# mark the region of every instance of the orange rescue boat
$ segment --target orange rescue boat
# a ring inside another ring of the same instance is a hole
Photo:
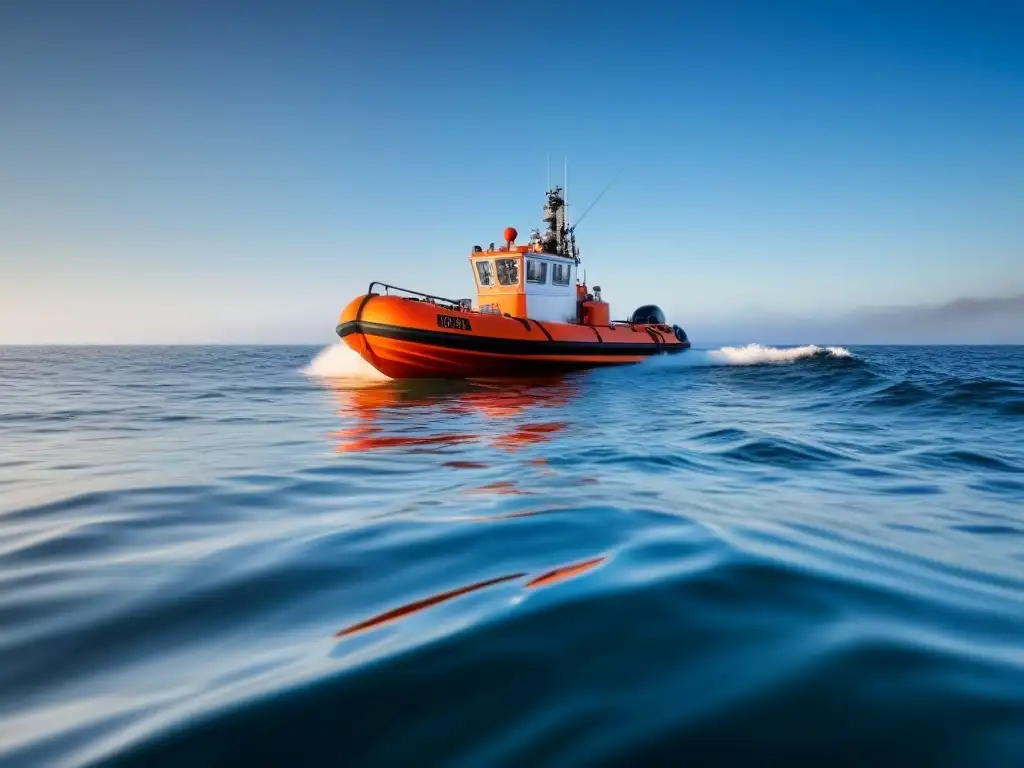
[[[529,245],[515,246],[517,231],[510,227],[505,230],[505,246],[475,247],[469,256],[479,296],[475,307],[470,299],[448,299],[377,282],[371,283],[366,294],[354,298],[342,311],[336,330],[340,338],[380,372],[392,378],[495,378],[528,376],[602,366],[636,363],[654,355],[682,352],[691,346],[686,334],[678,325],[668,325],[661,309],[654,305],[641,306],[628,320],[610,322],[609,308],[596,285],[592,294],[578,276],[580,260],[573,227],[566,226],[564,198],[560,186],[549,191],[544,221],[550,226],[544,235],[534,229]]]

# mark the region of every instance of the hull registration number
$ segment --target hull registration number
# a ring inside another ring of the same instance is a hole
[[[442,314],[437,314],[437,323],[439,327],[449,329],[455,329],[467,331],[472,331],[471,326],[468,318]]]

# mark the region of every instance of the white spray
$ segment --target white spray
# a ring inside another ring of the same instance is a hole
[[[728,346],[713,350],[689,350],[677,355],[661,356],[648,360],[649,364],[676,367],[728,366],[742,366],[766,364],[790,363],[814,357],[852,357],[851,353],[843,347],[821,347],[814,345],[786,348],[767,347],[757,344],[750,344],[740,347]],[[342,342],[323,348],[303,370],[305,374],[316,378],[373,381],[388,381],[388,377],[378,371]]]
[[[840,347],[820,347],[815,344],[789,348],[779,348],[754,344],[750,344],[740,347],[728,346],[713,350],[688,350],[677,355],[653,357],[649,362],[654,365],[674,367],[735,366],[789,363],[815,357],[826,357],[847,358],[853,356],[847,349]]]
[[[307,375],[320,378],[354,379],[368,381],[385,381],[390,379],[377,370],[367,362],[357,353],[342,342],[338,342],[321,350],[316,356],[302,371]]]

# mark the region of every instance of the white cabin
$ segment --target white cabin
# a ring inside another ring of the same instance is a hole
[[[470,255],[478,296],[477,309],[544,321],[561,322],[576,322],[578,318],[576,275],[577,265],[574,259],[544,252],[523,246],[511,246],[510,248],[475,252]]]
[[[543,321],[564,322],[576,322],[578,313],[574,271],[577,267],[572,260],[564,257],[542,253],[525,253],[525,292],[528,317]]]

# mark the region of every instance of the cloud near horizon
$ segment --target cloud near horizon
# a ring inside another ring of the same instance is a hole
[[[1024,344],[1024,293],[1001,297],[962,297],[943,303],[888,307],[866,307],[839,314],[818,317],[754,316],[693,326],[688,332],[696,343],[701,335],[709,339],[782,344],[805,343],[876,344]]]

